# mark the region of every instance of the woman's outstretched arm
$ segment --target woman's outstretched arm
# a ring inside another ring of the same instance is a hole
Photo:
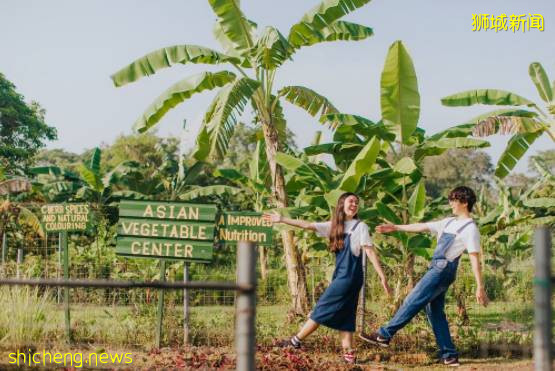
[[[380,281],[387,295],[387,296],[391,296],[392,291],[387,282],[387,280],[382,268],[379,258],[374,248],[370,246],[364,246],[364,249],[367,255],[380,279]]]
[[[414,223],[416,224],[403,225],[387,224],[383,224],[376,227],[376,232],[381,233],[388,233],[397,231],[406,232],[429,232],[430,230],[426,223]]]
[[[274,223],[282,223],[293,226],[309,230],[316,231],[316,229],[312,222],[307,221],[298,219],[293,219],[282,216],[276,213],[264,213],[263,216],[264,220]]]

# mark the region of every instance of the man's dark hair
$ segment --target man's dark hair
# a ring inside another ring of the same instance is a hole
[[[468,211],[471,212],[476,201],[476,197],[475,193],[471,188],[464,186],[460,186],[455,188],[450,192],[448,196],[448,200],[457,200],[462,203],[466,203]]]

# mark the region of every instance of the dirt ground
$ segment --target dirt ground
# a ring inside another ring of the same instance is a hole
[[[195,347],[189,347],[184,349],[172,349],[168,348],[154,349],[149,352],[115,349],[99,349],[95,350],[78,348],[57,350],[59,352],[81,352],[84,361],[91,353],[119,353],[130,352],[133,360],[131,364],[104,364],[90,365],[83,361],[79,369],[77,364],[70,365],[68,361],[66,366],[52,364],[43,366],[42,364],[31,367],[24,367],[10,364],[9,351],[0,352],[0,370],[44,370],[59,369],[72,370],[76,369],[85,370],[187,370],[235,370],[235,356],[233,348]],[[322,371],[337,370],[403,370],[407,369],[416,370],[441,369],[445,368],[425,354],[400,354],[383,358],[379,351],[372,349],[359,349],[357,366],[343,364],[337,352],[316,352],[312,350],[304,351],[271,347],[259,347],[256,357],[257,369],[264,370],[318,370]],[[533,362],[529,359],[511,359],[497,358],[475,359],[461,358],[461,365],[460,370],[533,370]]]

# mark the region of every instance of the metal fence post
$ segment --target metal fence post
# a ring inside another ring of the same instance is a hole
[[[186,287],[183,291],[184,297],[183,296],[184,310],[184,345],[189,345],[189,291]],[[189,281],[189,263],[185,261],[184,266],[184,275],[183,279],[185,283]]]
[[[4,232],[2,236],[2,261],[3,265],[6,261],[7,251],[7,234]]]
[[[255,330],[256,300],[256,247],[255,243],[240,241],[237,246],[237,285],[251,285],[255,288],[250,291],[238,291],[236,302],[236,324],[235,339],[237,358],[237,370],[244,371],[248,371],[255,370],[255,347],[256,343]]]
[[[365,332],[364,331],[365,320],[366,288],[367,266],[367,257],[363,247],[361,250],[361,254],[363,254],[362,259],[363,282],[360,294],[359,311],[360,314],[359,319],[358,329],[359,333]]]
[[[535,370],[539,371],[552,370],[552,320],[551,295],[552,291],[551,262],[551,238],[550,229],[545,226],[536,229],[534,239],[535,269],[534,287],[535,295],[535,323],[534,346],[534,356]]]
[[[17,251],[17,258],[16,263],[17,261],[16,270],[16,277],[19,278],[20,278],[20,266],[23,262],[23,250],[22,248],[18,248]]]

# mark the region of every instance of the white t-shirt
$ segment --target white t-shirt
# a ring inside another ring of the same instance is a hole
[[[361,246],[373,246],[372,241],[370,237],[368,227],[365,223],[361,221],[358,225],[355,230],[351,232],[351,230],[358,220],[355,219],[344,222],[344,233],[351,233],[350,240],[350,244],[351,252],[356,256],[360,256]],[[312,223],[316,230],[316,234],[321,237],[329,238],[331,229],[331,221],[326,222]]]
[[[446,255],[447,260],[452,261],[461,255],[465,249],[470,253],[480,252],[480,233],[475,223],[471,223],[465,227],[455,239],[452,245],[448,249],[445,255]],[[472,220],[471,218],[457,219],[454,217],[449,217],[441,220],[426,223],[426,224],[432,234],[436,236],[438,240],[443,232],[456,234],[457,230]],[[445,227],[450,220],[453,220],[446,228]]]

